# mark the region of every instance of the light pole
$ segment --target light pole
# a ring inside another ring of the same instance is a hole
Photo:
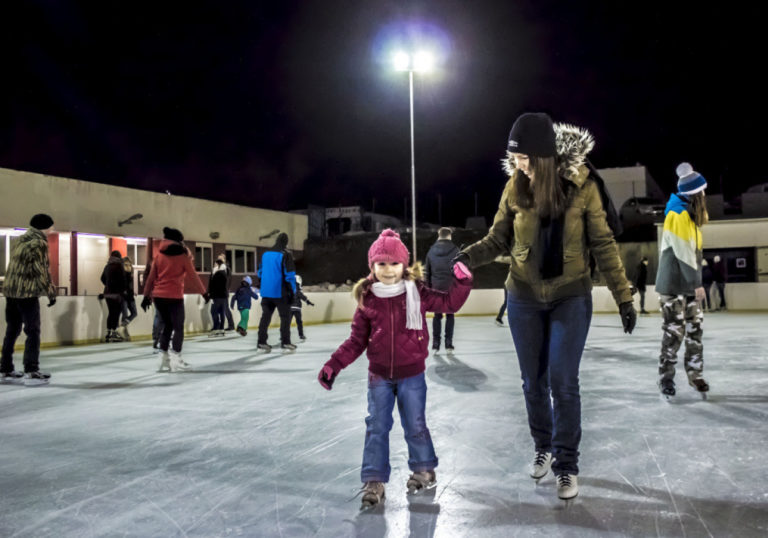
[[[414,54],[410,54],[406,52],[399,52],[395,54],[394,59],[395,69],[399,71],[408,71],[409,75],[410,131],[411,153],[411,196],[413,249],[413,263],[417,261],[416,207],[415,166],[414,125],[414,91],[413,86],[414,76],[414,72],[427,72],[431,70],[433,65],[433,59],[430,53],[423,51]]]

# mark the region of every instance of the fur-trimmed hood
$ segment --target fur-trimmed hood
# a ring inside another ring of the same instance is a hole
[[[564,123],[555,123],[554,128],[556,136],[557,163],[558,173],[564,177],[577,182],[581,176],[586,179],[583,169],[589,152],[594,148],[595,143],[594,138],[588,130]],[[502,161],[502,167],[508,177],[512,178],[516,170],[511,151],[506,151],[506,156]]]

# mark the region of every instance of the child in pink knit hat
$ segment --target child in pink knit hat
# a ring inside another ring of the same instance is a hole
[[[408,465],[412,473],[406,484],[409,494],[435,486],[436,480],[435,469],[438,463],[425,417],[426,387],[424,372],[429,342],[425,313],[429,311],[456,312],[466,301],[472,286],[472,275],[463,263],[456,263],[453,269],[455,280],[448,293],[429,289],[420,278],[420,266],[408,268],[409,252],[395,231],[387,228],[371,246],[368,253],[368,261],[371,274],[356,285],[353,293],[358,302],[352,324],[351,335],[333,354],[320,371],[318,379],[323,387],[330,391],[338,373],[354,361],[366,350],[369,362],[368,393],[368,415],[361,476],[363,491],[362,508],[379,504],[385,496],[384,485],[389,479],[389,433],[393,424],[393,408],[397,401],[409,453]]]

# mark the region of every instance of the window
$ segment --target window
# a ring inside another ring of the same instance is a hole
[[[240,274],[251,274],[255,273],[255,253],[254,248],[229,246],[226,250],[227,262],[230,266],[233,273]]]
[[[140,238],[127,238],[127,255],[131,260],[133,265],[139,267],[145,266],[147,261],[147,240]]]
[[[197,272],[212,272],[212,246],[195,246],[195,268]]]

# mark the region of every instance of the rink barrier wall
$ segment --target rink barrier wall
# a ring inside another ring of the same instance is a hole
[[[41,299],[41,345],[45,347],[94,343],[102,341],[106,332],[107,305],[94,296],[62,296],[52,308],[46,308],[47,299]],[[350,292],[306,292],[309,298],[316,306],[305,306],[302,310],[304,323],[308,325],[350,321],[357,305]],[[726,299],[729,309],[735,311],[768,311],[768,283],[735,283],[726,285]],[[212,328],[210,304],[206,305],[200,295],[186,295],[185,300],[185,335],[204,334]],[[458,314],[462,316],[481,315],[497,315],[504,296],[502,289],[479,289],[472,291],[467,301]],[[133,340],[150,339],[154,312],[151,308],[146,314],[139,308],[139,315],[128,327]],[[607,287],[601,286],[593,289],[593,311],[597,313],[614,313],[619,311]],[[646,294],[646,309],[653,313],[658,311],[658,295],[650,286]],[[251,310],[249,331],[256,331],[261,314],[259,302],[255,301]],[[0,319],[0,331],[4,336],[6,324],[4,314]],[[17,349],[21,349],[25,338],[23,332],[17,341]],[[5,298],[0,296],[0,313],[5,311]],[[279,319],[275,313],[271,327],[279,326]],[[239,322],[239,313],[233,308],[235,323]],[[639,311],[639,295],[634,295],[635,305]],[[143,297],[137,295],[137,305]]]

